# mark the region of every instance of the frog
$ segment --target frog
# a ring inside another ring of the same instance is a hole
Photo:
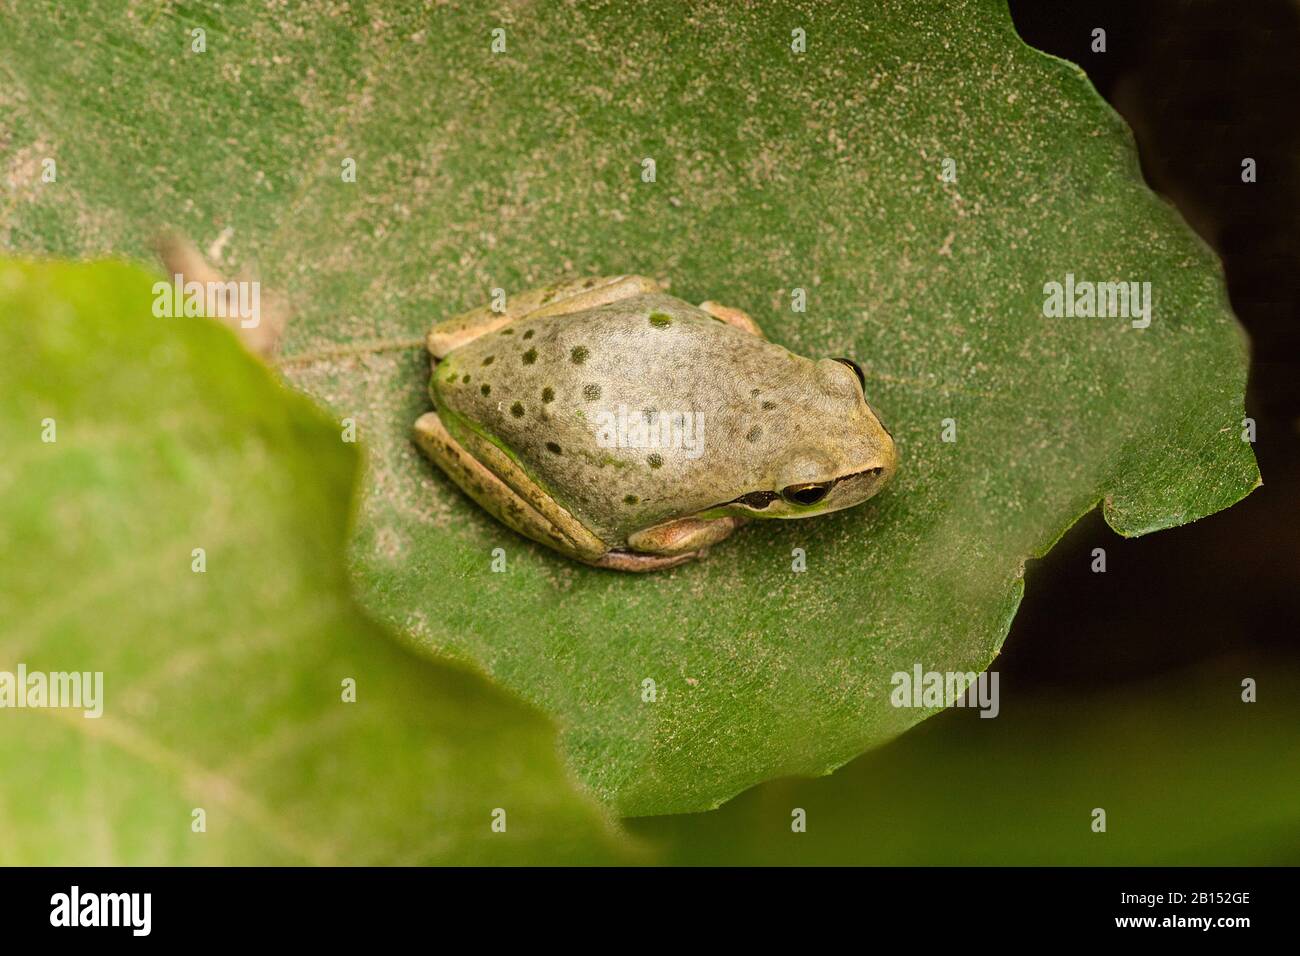
[[[567,279],[541,286],[434,324],[424,341],[432,363],[429,390],[433,408],[416,419],[411,437],[418,448],[483,509],[514,531],[581,563],[614,571],[645,572],[671,568],[702,557],[739,528],[756,520],[816,517],[863,503],[887,485],[899,465],[895,441],[866,397],[868,379],[851,358],[807,359],[769,340],[748,312],[708,300],[696,306],[669,294],[655,278],[628,274]]]

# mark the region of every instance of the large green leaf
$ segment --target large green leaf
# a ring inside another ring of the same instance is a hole
[[[327,419],[284,389],[222,329],[203,319],[154,319],[149,276],[122,264],[28,265],[0,262],[0,408],[0,520],[4,626],[0,638],[0,673],[102,672],[101,717],[83,717],[84,709],[0,708],[0,864],[567,862],[626,859],[623,843],[594,801],[574,791],[547,721],[460,668],[423,661],[400,648],[356,610],[348,596],[343,547],[358,457]],[[505,810],[505,832],[491,828],[497,809]],[[355,681],[355,702],[344,701],[344,680]],[[194,831],[196,807],[205,811],[205,832]]]
[[[1142,182],[1129,132],[1074,67],[1023,46],[998,0],[951,4],[918,0],[876,5],[520,5],[490,10],[353,3],[346,10],[168,9],[143,24],[55,8],[4,23],[0,54],[13,83],[4,105],[21,170],[58,156],[58,184],[25,184],[3,228],[21,248],[144,251],[153,228],[167,222],[205,243],[230,228],[226,262],[258,263],[265,282],[291,295],[299,312],[285,344],[291,380],[359,425],[371,452],[352,563],[363,602],[418,647],[468,659],[557,718],[578,775],[624,814],[702,809],[779,772],[821,773],[898,734],[930,712],[889,706],[890,676],[920,661],[928,670],[981,670],[997,653],[1020,597],[1022,567],[1098,501],[1115,529],[1134,535],[1207,515],[1243,497],[1259,480],[1249,446],[1239,439],[1246,353],[1213,256]],[[867,370],[870,395],[898,439],[903,467],[891,489],[863,507],[820,519],[746,528],[700,564],[642,578],[589,570],[521,540],[478,510],[412,448],[406,428],[426,406],[427,359],[411,343],[435,320],[486,301],[491,286],[516,292],[566,273],[656,275],[687,300],[714,299],[750,310],[776,341],[811,356],[853,354]],[[1145,330],[1122,319],[1045,319],[1043,285],[1070,272],[1081,279],[1151,281],[1155,311]],[[190,53],[191,27],[207,28],[207,52]],[[494,547],[508,552],[508,573],[489,571]],[[792,289],[808,291],[807,312],[791,311]],[[492,29],[505,29],[506,52],[491,53]],[[644,158],[657,161],[657,182],[641,181]],[[807,52],[791,51],[793,29],[806,30]],[[808,571],[792,572],[793,549],[806,551]],[[956,422],[956,442],[941,441],[944,419]],[[339,175],[347,158],[357,162],[355,184]],[[656,681],[657,700],[642,701],[644,680]]]

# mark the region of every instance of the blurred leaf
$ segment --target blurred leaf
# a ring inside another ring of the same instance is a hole
[[[361,600],[417,646],[469,660],[558,719],[577,773],[623,814],[700,810],[778,773],[821,773],[898,734],[930,712],[889,707],[890,676],[897,670],[980,671],[996,656],[1022,592],[1022,567],[1099,501],[1116,530],[1135,535],[1207,515],[1247,495],[1259,478],[1240,429],[1246,353],[1213,255],[1142,182],[1129,132],[1076,68],[1023,46],[998,0],[918,0],[874,6],[795,4],[516,5],[488,11],[409,4],[160,12],[142,24],[50,4],[0,29],[0,62],[14,83],[3,107],[23,170],[44,154],[60,157],[58,186],[26,185],[1,228],[23,249],[143,251],[155,225],[166,222],[205,244],[232,228],[225,260],[259,265],[266,283],[291,295],[300,313],[285,342],[294,383],[357,422],[370,452],[353,558]],[[898,438],[903,468],[892,488],[863,507],[816,520],[749,527],[692,567],[641,578],[589,570],[518,538],[475,507],[410,446],[407,427],[426,407],[427,360],[414,343],[434,320],[485,302],[495,285],[516,293],[558,274],[653,274],[690,301],[708,298],[750,310],[775,340],[806,355],[854,355],[867,370],[870,397]],[[1044,318],[1044,283],[1079,280],[1152,282],[1152,326],[1136,330],[1126,319]],[[208,52],[189,53],[189,27],[208,28]],[[489,573],[494,547],[508,551],[509,573]],[[507,52],[491,54],[491,29],[506,29]],[[792,289],[808,291],[808,312],[791,312]],[[807,53],[791,52],[792,29],[807,30]],[[640,181],[643,158],[657,160],[657,182]],[[808,572],[791,573],[793,549],[807,552]],[[657,703],[641,702],[644,679],[657,681]],[[956,442],[940,441],[945,418],[956,422]],[[342,180],[344,160],[356,160],[356,183]],[[944,159],[955,161],[956,182],[941,179]]]
[[[359,613],[348,598],[342,547],[359,456],[307,401],[287,393],[214,322],[153,317],[149,276],[124,264],[26,265],[0,262],[1,419],[0,576],[4,591],[0,670],[103,672],[102,717],[64,709],[0,709],[0,864],[491,863],[609,861],[627,857],[623,842],[593,801],[572,789],[548,722],[467,672],[411,657]],[[206,833],[191,832],[193,808],[206,812]],[[506,810],[506,832],[490,830],[495,808]],[[356,703],[342,702],[344,680],[355,680]],[[194,548],[204,548],[205,572],[192,571]],[[50,418],[56,442],[41,441]]]
[[[1098,694],[1017,696],[1003,692],[1001,714],[995,719],[981,719],[975,711],[951,711],[821,780],[777,780],[756,788],[714,813],[629,821],[630,830],[662,847],[673,864],[736,865],[1294,865],[1300,862],[1300,716],[1300,675],[1271,669],[1257,703],[1242,703],[1240,686],[1222,678],[1221,674],[1192,675]],[[1106,810],[1106,833],[1092,832],[1094,808]],[[791,830],[793,809],[805,810],[806,832]]]

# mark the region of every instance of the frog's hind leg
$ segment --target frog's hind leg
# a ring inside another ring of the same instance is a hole
[[[734,326],[761,338],[766,338],[762,330],[753,318],[743,310],[726,306],[710,301],[706,301],[700,304],[701,309],[718,320]]]
[[[606,552],[603,542],[581,529],[566,528],[569,522],[556,523],[502,480],[456,441],[446,429],[436,412],[429,412],[416,421],[413,432],[415,442],[461,489],[498,520],[526,537],[552,548],[576,560],[601,568],[634,572],[644,572],[673,567],[699,556],[699,551],[667,555],[614,551]]]
[[[661,291],[658,283],[646,277],[634,275],[623,275],[566,280],[532,289],[507,298],[503,311],[497,312],[486,306],[463,313],[433,326],[427,337],[427,347],[436,362],[453,350],[483,335],[493,332],[524,318],[570,314],[649,292]]]
[[[418,418],[413,429],[413,438],[418,447],[442,469],[461,489],[498,520],[526,537],[555,549],[577,560],[592,563],[607,551],[604,544],[565,513],[556,511],[557,506],[521,473],[509,475],[517,483],[524,483],[536,492],[531,502],[464,448],[447,430],[436,412],[429,412]]]
[[[660,286],[655,280],[639,275],[623,275],[619,276],[571,280],[538,290],[532,290],[524,296],[533,296],[539,292],[543,293],[540,304],[523,317],[528,318],[573,314],[640,295],[662,291]]]

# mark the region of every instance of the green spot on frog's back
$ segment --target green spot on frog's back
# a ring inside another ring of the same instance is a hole
[[[515,417],[523,417],[525,413],[525,408],[521,402],[515,401],[511,407],[511,414]]]
[[[599,385],[595,384],[589,384],[583,389],[584,398],[590,401],[594,401],[600,398],[601,394],[601,389]]]
[[[523,364],[528,365],[535,363],[538,354],[536,348],[530,348],[522,354],[522,360]]]
[[[573,364],[580,365],[584,363],[590,354],[589,348],[583,346],[576,346],[571,350],[570,357]]]
[[[543,403],[549,403],[553,401],[555,396],[554,388],[548,386],[543,388],[541,395]]]
[[[671,316],[662,312],[652,312],[649,317],[649,322],[651,326],[662,328],[671,325],[672,321]]]

